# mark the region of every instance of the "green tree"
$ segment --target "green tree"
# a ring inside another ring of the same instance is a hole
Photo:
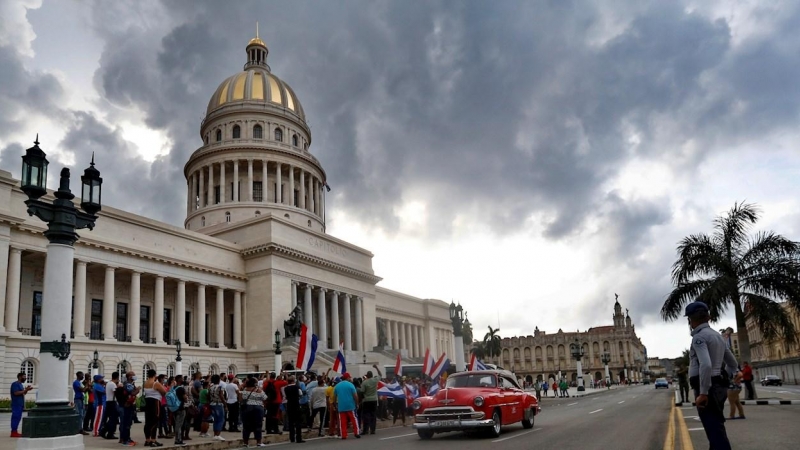
[[[759,220],[759,208],[752,204],[735,204],[726,215],[717,217],[714,221],[714,231],[712,235],[702,234],[691,235],[681,240],[677,248],[678,258],[672,268],[673,291],[667,296],[660,314],[665,321],[675,320],[683,316],[684,306],[694,300],[702,301],[709,306],[711,318],[715,322],[731,305],[734,310],[742,361],[751,361],[750,346],[745,319],[752,318],[766,340],[774,339],[780,336],[790,342],[795,342],[795,327],[781,303],[788,302],[796,311],[800,311],[800,281],[798,277],[798,252],[800,244],[772,232],[760,232],[748,237],[748,231]]]
[[[471,350],[471,354],[473,354],[479,359],[484,359],[486,355],[486,350],[485,343],[483,342],[475,341]]]
[[[499,333],[500,329],[494,329],[490,326],[488,326],[489,331],[485,334],[483,342],[486,356],[490,358],[497,356],[498,358],[501,354],[502,350],[502,343],[501,338],[498,333]]]

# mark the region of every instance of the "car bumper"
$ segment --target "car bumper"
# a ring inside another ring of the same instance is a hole
[[[477,419],[467,419],[463,420],[456,420],[434,421],[414,423],[412,428],[419,430],[424,430],[440,432],[465,430],[485,428],[489,428],[495,425],[494,421],[491,419],[475,420]]]

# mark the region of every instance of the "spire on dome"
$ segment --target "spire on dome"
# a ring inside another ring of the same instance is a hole
[[[260,39],[259,32],[259,26],[257,21],[256,26],[256,37],[252,38],[247,45],[246,50],[248,57],[247,62],[245,65],[245,69],[254,66],[264,66],[270,69],[266,62],[268,53],[268,49],[264,41]]]

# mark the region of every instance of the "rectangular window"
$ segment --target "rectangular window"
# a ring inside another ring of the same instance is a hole
[[[31,336],[41,336],[41,324],[42,302],[42,292],[36,291],[35,290],[33,298],[33,303],[31,323]]]
[[[292,206],[296,206],[299,205],[299,194],[300,196],[299,190],[295,190],[294,193],[293,203]]]
[[[165,308],[164,311],[163,323],[162,338],[164,341],[170,343],[171,341],[171,314],[172,310]]]
[[[184,339],[188,340],[192,340],[191,327],[192,322],[191,320],[192,316],[190,311],[186,311],[185,314],[185,337]]]
[[[150,306],[140,306],[140,314],[139,335],[141,340],[145,342],[150,342]]]
[[[128,305],[125,303],[116,303],[116,336],[117,340],[121,341],[125,341],[127,337],[127,310]]]
[[[102,336],[102,319],[103,301],[96,299],[92,299],[91,307],[90,330],[90,339],[95,340],[100,340]]]
[[[214,204],[219,204],[220,202],[220,194],[221,196],[220,186],[215,186],[214,189]]]
[[[262,187],[263,185],[261,181],[254,181],[253,186],[253,200],[257,202],[262,202],[263,200],[263,189]]]

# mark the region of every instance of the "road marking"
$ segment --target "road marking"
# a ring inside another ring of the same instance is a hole
[[[400,438],[404,437],[413,436],[417,435],[419,433],[409,433],[411,434],[407,434],[401,435],[388,437],[384,438],[380,438],[379,440],[386,440]]]
[[[535,429],[524,432],[511,436],[491,441],[491,442],[495,443],[504,441],[515,438],[521,436],[526,435],[535,431],[539,431],[543,428],[537,428]]]
[[[625,402],[624,400],[619,402],[617,403],[620,404],[621,404]]]
[[[681,450],[694,450],[693,446],[682,411],[680,409],[676,408],[677,419],[678,423],[678,429],[680,433],[681,441]]]
[[[604,409],[599,409],[594,411],[593,411],[588,414],[593,414],[601,411]]]
[[[594,398],[591,400],[596,400],[599,398]]]
[[[663,447],[663,450],[674,450],[674,420],[676,407],[675,409],[674,403],[671,408],[669,418],[667,431]]]
[[[701,427],[699,428],[691,428],[686,431],[700,431],[705,429]]]
[[[566,405],[568,406],[572,406],[578,404],[578,402],[573,403]]]

